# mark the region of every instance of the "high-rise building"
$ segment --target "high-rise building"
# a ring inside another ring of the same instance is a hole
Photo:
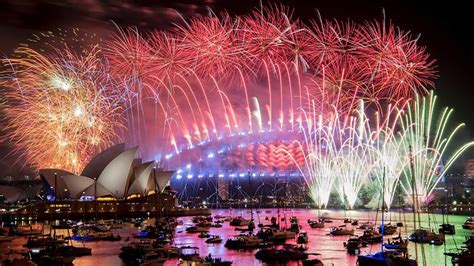
[[[474,178],[474,158],[472,158],[467,161],[465,165],[465,176],[468,178]]]

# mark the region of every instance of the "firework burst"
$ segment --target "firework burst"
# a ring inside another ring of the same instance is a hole
[[[474,146],[472,141],[457,147],[454,146],[453,140],[464,126],[463,122],[454,127],[448,125],[454,110],[447,107],[441,110],[437,110],[437,98],[432,91],[426,97],[416,97],[415,101],[407,107],[406,113],[402,118],[402,128],[400,132],[402,145],[400,152],[402,157],[406,158],[406,165],[403,169],[401,186],[410,199],[414,194],[417,199],[417,204],[425,204],[430,202],[433,191],[455,160],[464,152],[468,149]]]
[[[17,58],[5,60],[10,69],[7,73],[11,78],[6,81],[7,88],[5,96],[8,106],[5,110],[7,121],[5,138],[13,143],[20,158],[35,168],[60,168],[76,172],[80,170],[91,156],[110,144],[116,136],[114,132],[120,126],[119,117],[120,110],[114,99],[111,86],[104,78],[103,66],[98,58],[99,49],[95,46],[83,54],[79,55],[65,48],[44,54],[30,48],[22,47],[16,50]]]

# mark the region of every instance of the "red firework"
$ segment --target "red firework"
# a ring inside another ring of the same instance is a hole
[[[184,76],[189,70],[191,59],[181,47],[181,40],[174,37],[172,34],[160,31],[155,31],[149,35],[149,43],[152,50],[152,56],[150,57],[151,73],[152,78],[157,79],[165,83],[168,87],[170,83],[174,83],[178,79],[180,74]]]
[[[313,53],[313,58],[310,59],[312,68],[320,71],[322,67],[327,67],[336,64],[346,64],[350,65],[357,61],[357,49],[359,49],[361,45],[361,41],[358,34],[358,26],[350,21],[343,23],[336,21],[311,21],[311,28],[313,31],[314,37],[316,40],[316,53]],[[339,66],[335,66],[332,68],[342,68]],[[346,69],[348,67],[342,67]]]
[[[194,18],[183,26],[178,26],[176,33],[178,38],[181,39],[181,47],[187,57],[191,59],[191,63],[190,67],[196,71],[200,76],[205,77],[211,76],[221,79],[226,79],[235,74],[237,67],[246,68],[242,63],[247,55],[241,45],[238,41],[232,20],[225,12],[220,18],[215,16],[207,17],[198,17]]]
[[[112,35],[112,41],[108,42],[104,51],[105,54],[112,68],[112,73],[121,78],[128,78],[143,77],[147,76],[152,69],[152,48],[146,40],[140,34],[137,29],[129,28],[125,30],[120,29],[118,34]]]
[[[375,23],[367,23],[360,31],[360,35],[366,45],[360,48],[359,53],[361,60],[367,63],[367,67],[372,70],[367,72],[373,84],[371,94],[377,98],[388,98],[392,99],[409,98],[415,93],[427,93],[427,87],[433,87],[433,80],[436,76],[436,72],[434,66],[435,61],[425,52],[425,48],[417,45],[417,38],[413,39],[409,32],[405,32],[395,28],[393,24],[385,25],[385,23],[373,22]]]
[[[268,65],[283,64],[288,64],[292,54],[290,36],[294,33],[295,23],[292,19],[292,12],[290,12],[283,6],[274,6],[254,11],[251,16],[247,16],[243,18],[243,25],[239,30],[240,39],[243,43],[247,52],[253,56],[252,61],[248,64],[254,66],[251,68],[257,71],[262,67],[262,62],[266,62]]]

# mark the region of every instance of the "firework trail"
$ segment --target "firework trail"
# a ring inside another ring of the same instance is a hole
[[[459,131],[464,127],[464,122],[454,127],[449,126],[450,119],[454,110],[446,107],[441,110],[437,110],[437,98],[432,91],[427,96],[423,97],[416,97],[414,102],[408,105],[406,112],[402,117],[402,127],[400,131],[402,146],[400,153],[406,159],[406,164],[403,170],[401,186],[410,199],[415,194],[419,205],[429,203],[432,199],[431,195],[436,186],[444,176],[454,161],[468,149],[474,146],[474,142],[472,141],[460,146],[454,146],[453,140]]]

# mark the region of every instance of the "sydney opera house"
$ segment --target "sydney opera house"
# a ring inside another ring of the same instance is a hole
[[[11,212],[13,219],[54,219],[58,218],[67,219],[113,218],[128,217],[144,217],[158,215],[181,215],[206,212],[204,209],[196,210],[183,209],[178,207],[178,200],[176,194],[169,185],[171,177],[176,173],[153,167],[155,162],[144,162],[136,158],[138,147],[126,149],[124,144],[118,144],[101,152],[90,161],[79,175],[60,169],[40,169],[39,176],[41,185],[39,194],[43,197],[43,200],[28,204]],[[19,200],[30,198],[35,195],[35,191],[28,191],[6,186],[0,186],[0,194],[4,195],[5,201],[15,202]]]

